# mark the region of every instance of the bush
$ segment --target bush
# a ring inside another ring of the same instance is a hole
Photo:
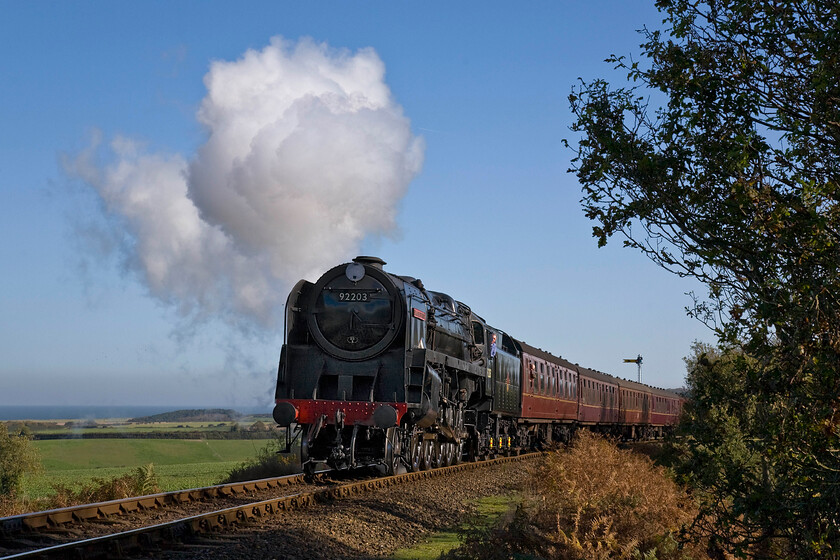
[[[40,460],[37,450],[31,445],[31,438],[24,434],[16,435],[10,435],[6,424],[0,423],[0,497],[7,499],[15,499],[20,490],[24,474],[38,472],[41,468]]]
[[[587,431],[580,431],[570,449],[552,452],[534,470],[529,494],[507,526],[466,532],[463,546],[445,556],[453,560],[519,558],[558,558],[573,560],[685,560],[704,557],[698,550],[678,546],[677,533],[694,518],[694,507],[688,495],[670,479],[663,468],[655,466],[647,457],[618,449],[613,443]]]

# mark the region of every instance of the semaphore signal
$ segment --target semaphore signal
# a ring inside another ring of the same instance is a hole
[[[623,362],[626,363],[633,363],[637,364],[637,370],[638,382],[641,383],[641,367],[643,360],[642,356],[640,354],[634,359],[624,359]]]

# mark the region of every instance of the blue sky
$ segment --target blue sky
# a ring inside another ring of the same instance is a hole
[[[621,248],[620,239],[599,250],[580,207],[580,187],[567,171],[572,156],[560,140],[572,137],[567,96],[578,77],[623,79],[602,60],[611,54],[638,54],[639,27],[659,25],[661,18],[648,2],[532,2],[525,9],[499,2],[280,2],[6,3],[0,27],[0,160],[0,279],[0,404],[148,404],[245,406],[270,402],[282,334],[277,328],[236,327],[222,314],[185,318],[173,300],[160,297],[115,251],[92,251],[85,225],[103,225],[103,198],[66,167],[100,135],[105,143],[122,136],[134,140],[148,153],[176,155],[190,162],[207,139],[208,131],[195,116],[208,91],[204,81],[213,61],[238,61],[249,48],[260,52],[278,35],[294,45],[306,37],[352,55],[370,47],[385,67],[384,81],[424,149],[422,166],[396,207],[397,232],[367,235],[358,245],[358,253],[382,256],[390,271],[422,278],[428,288],[449,293],[512,335],[581,364],[626,377],[635,377],[635,366],[620,361],[642,353],[644,381],[659,386],[681,386],[685,370],[682,360],[694,339],[711,341],[712,333],[684,313],[691,300],[685,293],[703,287],[668,274],[636,253]]]

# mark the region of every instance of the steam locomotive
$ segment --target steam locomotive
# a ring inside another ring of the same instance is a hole
[[[328,270],[315,284],[301,279],[294,287],[286,304],[285,339],[280,355],[273,418],[278,425],[287,428],[287,449],[299,438],[303,469],[311,474],[320,463],[336,469],[383,465],[387,473],[429,469],[489,455],[516,453],[555,441],[568,441],[575,430],[584,427],[629,439],[659,437],[676,423],[683,403],[679,395],[584,368],[517,340],[487,322],[466,305],[445,294],[427,290],[419,279],[387,273],[383,267],[386,263],[377,257],[362,256]]]

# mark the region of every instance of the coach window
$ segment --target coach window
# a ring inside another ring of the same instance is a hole
[[[552,369],[550,364],[547,364],[546,369],[546,395],[550,396],[552,389]]]
[[[539,365],[539,382],[538,393],[543,394],[545,390],[545,370],[544,363],[540,362]]]
[[[535,365],[534,361],[529,359],[528,361],[529,375],[529,386],[531,393],[534,393],[536,376],[535,369]]]
[[[551,364],[546,364],[546,380],[545,394],[549,396],[551,395],[551,379],[552,373]]]
[[[552,396],[553,386],[553,369],[550,363],[547,365],[546,386],[546,393],[548,396]]]

